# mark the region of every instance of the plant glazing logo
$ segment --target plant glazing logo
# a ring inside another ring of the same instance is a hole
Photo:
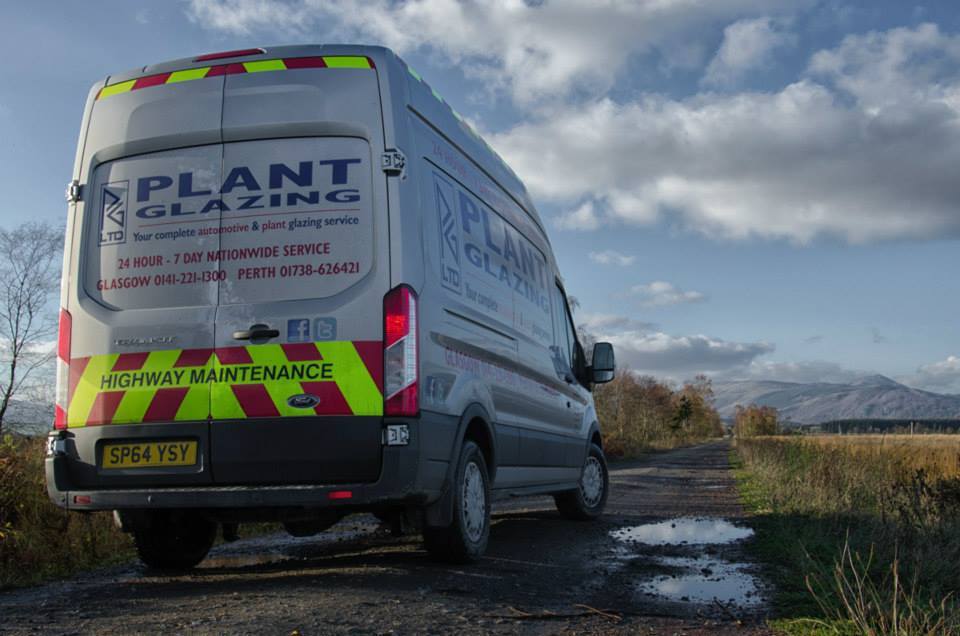
[[[129,187],[129,181],[118,181],[104,184],[101,188],[100,237],[100,246],[126,243],[126,231],[127,203]]]

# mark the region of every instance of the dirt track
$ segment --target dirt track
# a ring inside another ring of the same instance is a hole
[[[595,524],[562,521],[548,498],[509,501],[496,504],[488,554],[479,564],[467,567],[439,565],[428,560],[417,536],[391,537],[368,516],[351,517],[321,536],[303,539],[274,535],[219,546],[194,574],[172,577],[149,576],[137,565],[90,573],[75,580],[0,594],[0,633],[245,633],[254,634],[399,633],[627,633],[634,634],[763,633],[763,602],[745,607],[730,603],[671,601],[637,591],[638,582],[672,575],[656,558],[679,559],[700,556],[734,562],[744,557],[738,544],[715,546],[652,546],[620,542],[609,534],[616,529],[680,517],[705,516],[734,520],[741,516],[727,464],[728,444],[714,443],[650,456],[611,467],[612,492],[605,517]],[[579,604],[610,612],[604,617]]]

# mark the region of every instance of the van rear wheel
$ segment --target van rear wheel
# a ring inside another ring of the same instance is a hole
[[[453,523],[444,527],[424,527],[423,536],[426,549],[435,558],[445,561],[463,563],[476,560],[485,552],[489,537],[490,527],[490,489],[488,472],[482,451],[474,441],[466,440],[461,451],[453,483],[454,506]]]
[[[162,570],[187,570],[199,564],[206,556],[214,542],[217,530],[217,524],[197,513],[189,512],[180,513],[163,511],[151,514],[149,522],[133,529],[134,542],[140,560],[151,569]]]
[[[607,464],[604,453],[600,447],[595,444],[591,444],[581,472],[578,489],[556,494],[554,498],[558,510],[563,517],[576,520],[592,520],[598,518],[602,513],[607,500],[609,488],[609,478]]]

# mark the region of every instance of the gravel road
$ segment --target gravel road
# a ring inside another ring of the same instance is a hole
[[[764,634],[765,587],[745,558],[740,542],[718,543],[692,535],[671,536],[686,528],[683,518],[709,518],[700,525],[723,529],[721,519],[743,526],[728,464],[729,443],[718,442],[656,454],[611,466],[611,498],[600,522],[582,523],[561,520],[548,497],[513,500],[496,504],[488,554],[479,564],[463,567],[429,562],[417,536],[392,537],[369,516],[351,516],[323,535],[295,540],[282,533],[218,546],[198,569],[184,576],[150,576],[137,564],[91,572],[70,581],[0,593],[0,634],[112,633],[347,634],[495,633],[658,634]],[[642,541],[620,540],[642,524],[657,524],[652,535],[641,528]]]

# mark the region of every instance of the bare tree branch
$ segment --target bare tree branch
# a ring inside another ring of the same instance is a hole
[[[50,370],[54,356],[52,343],[57,327],[56,305],[53,301],[58,286],[62,248],[63,230],[44,223],[30,222],[9,230],[0,228],[0,327],[0,431],[11,400],[17,395],[34,387],[34,382],[43,382],[45,370]],[[52,391],[48,390],[45,395],[52,399]]]

